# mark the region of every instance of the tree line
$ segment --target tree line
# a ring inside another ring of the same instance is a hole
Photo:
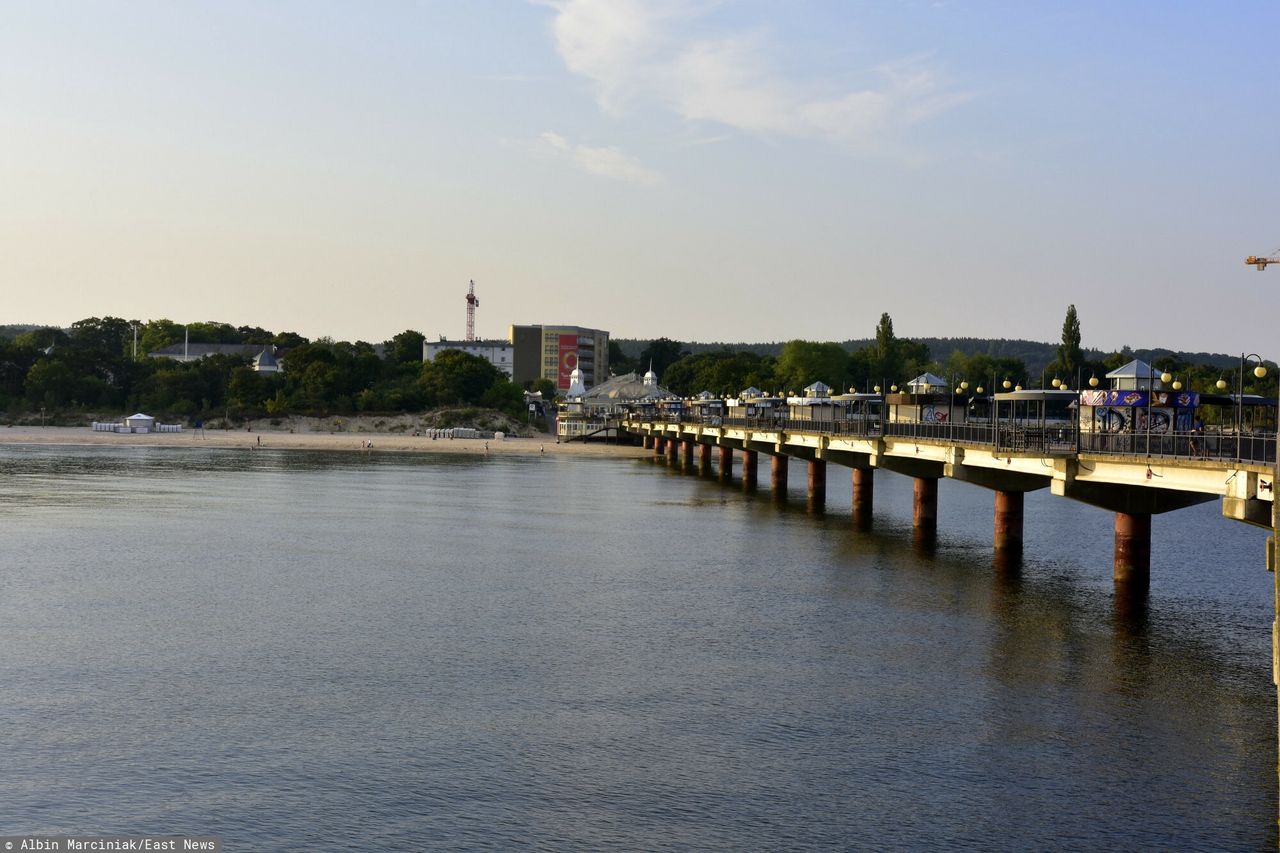
[[[623,345],[610,341],[610,368],[615,372],[643,372],[652,366],[664,388],[685,397],[708,391],[718,396],[731,396],[749,387],[781,393],[797,392],[817,380],[840,392],[851,388],[869,393],[877,386],[887,390],[929,371],[949,382],[967,382],[972,389],[1003,390],[1003,382],[1026,388],[1053,387],[1056,378],[1062,387],[1083,388],[1093,378],[1106,388],[1105,375],[1138,357],[1150,362],[1157,378],[1166,371],[1181,382],[1184,388],[1209,393],[1235,393],[1241,377],[1230,359],[1199,354],[1201,362],[1169,350],[1135,351],[1128,347],[1108,354],[1082,348],[1081,324],[1074,304],[1066,310],[1060,344],[1038,346],[1050,349],[1051,357],[1037,360],[1041,367],[1030,368],[1023,357],[957,347],[938,358],[925,341],[897,337],[889,313],[882,313],[873,337],[857,347],[845,343],[792,340],[776,346],[776,356],[761,347],[691,347],[666,337],[648,341],[635,357],[629,357]],[[1277,372],[1271,362],[1267,377],[1258,380],[1250,369],[1243,372],[1244,392],[1275,395]],[[1218,389],[1219,380],[1228,388]]]
[[[324,416],[340,414],[417,412],[434,408],[462,405],[496,409],[514,418],[524,418],[523,390],[485,359],[455,351],[442,352],[433,362],[422,362],[423,333],[408,329],[378,346],[362,341],[310,340],[298,334],[217,323],[191,323],[185,327],[166,319],[145,322],[108,317],[79,320],[68,329],[39,328],[0,338],[0,408],[10,419],[43,409],[50,414],[137,411],[186,420],[224,418],[232,420],[289,414]],[[186,334],[199,343],[246,344],[277,348],[283,355],[283,371],[276,373],[254,371],[249,356],[217,354],[186,362],[150,357],[146,354],[183,341]],[[534,386],[549,393],[551,383],[544,380]]]
[[[216,323],[178,324],[165,319],[142,322],[106,317],[81,319],[68,329],[38,328],[0,336],[0,409],[10,420],[44,409],[48,414],[141,411],[170,418],[239,420],[267,416],[414,412],[461,405],[496,409],[514,418],[524,418],[524,390],[540,391],[546,399],[555,394],[554,384],[545,378],[519,387],[486,360],[457,351],[444,351],[432,362],[422,362],[423,334],[408,329],[380,344],[305,338],[295,333]],[[851,349],[839,343],[795,340],[784,343],[776,356],[727,346],[693,352],[680,342],[664,337],[651,340],[632,358],[615,342],[610,342],[610,368],[613,373],[654,369],[664,388],[686,397],[705,391],[728,397],[750,387],[789,394],[819,380],[837,391],[887,389],[929,371],[949,381],[998,391],[1004,380],[1025,387],[1047,387],[1054,378],[1076,389],[1097,378],[1140,355],[1127,347],[1103,357],[1081,348],[1081,322],[1073,305],[1068,307],[1054,359],[1034,376],[1022,358],[956,349],[938,359],[925,342],[897,337],[890,314],[883,313],[868,343]],[[1175,375],[1188,390],[1234,393],[1242,379],[1244,392],[1275,396],[1277,372],[1271,362],[1265,379],[1218,361],[1197,363],[1167,350],[1149,357],[1154,370]],[[284,356],[280,373],[255,372],[247,355],[214,355],[184,363],[146,354],[183,341],[187,333],[194,342],[276,346]]]

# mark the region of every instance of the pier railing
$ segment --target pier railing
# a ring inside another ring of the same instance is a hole
[[[991,447],[998,452],[1068,455],[1076,453],[1180,459],[1275,463],[1277,456],[1277,435],[1273,432],[1228,429],[1190,432],[1099,432],[1079,430],[1075,424],[1045,424],[1032,421],[1011,421],[955,423],[884,421],[878,418],[820,419],[785,418],[772,415],[757,417],[730,417],[681,413],[664,413],[647,419],[654,423],[684,424],[766,431],[804,432],[856,438],[915,438],[937,443]]]

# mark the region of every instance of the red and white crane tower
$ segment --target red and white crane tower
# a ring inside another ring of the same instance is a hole
[[[465,341],[475,341],[475,309],[478,307],[479,301],[475,294],[475,287],[474,280],[471,280],[469,292],[466,297],[467,308],[466,331]]]

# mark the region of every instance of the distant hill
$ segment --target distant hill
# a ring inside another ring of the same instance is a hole
[[[12,339],[17,336],[26,332],[41,328],[47,328],[49,327],[37,324],[12,324],[8,325],[0,325],[0,338]]]
[[[983,353],[994,357],[1007,357],[1021,359],[1026,366],[1029,374],[1039,373],[1056,358],[1058,344],[1017,339],[948,338],[909,338],[927,346],[932,358],[943,362],[956,350],[967,356]],[[1170,356],[1192,364],[1208,364],[1224,369],[1236,366],[1240,357],[1217,353],[1174,351],[1168,348],[1130,350],[1131,357],[1150,362],[1162,356]],[[712,343],[690,342],[683,345],[685,350],[693,354],[726,348],[732,351],[747,351],[760,355],[780,355],[785,341],[762,343]],[[614,339],[625,355],[635,359],[649,343],[648,339]],[[874,343],[874,339],[852,339],[839,342],[844,348],[852,352]],[[1086,360],[1101,361],[1111,353],[1101,350],[1084,348]]]

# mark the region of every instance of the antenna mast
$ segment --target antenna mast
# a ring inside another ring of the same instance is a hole
[[[478,299],[475,295],[475,287],[474,280],[471,280],[469,291],[466,297],[467,308],[466,331],[465,341],[475,341],[475,310],[479,303]]]

